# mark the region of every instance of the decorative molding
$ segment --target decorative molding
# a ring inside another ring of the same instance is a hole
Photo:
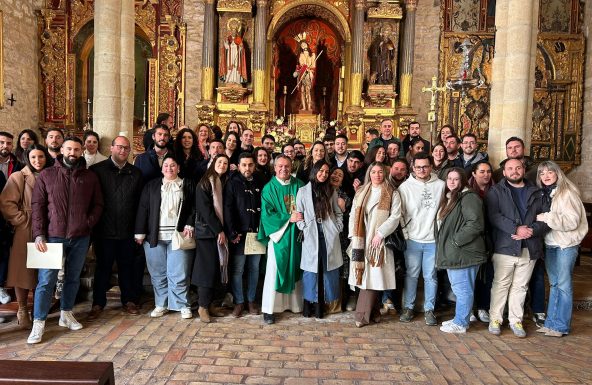
[[[217,4],[217,12],[231,12],[248,13],[252,13],[252,4],[251,0],[219,0]]]
[[[93,19],[94,15],[94,3],[90,0],[72,0],[71,4],[70,27],[71,34],[70,32],[71,39],[73,39],[84,25],[89,21]]]
[[[375,18],[384,19],[402,19],[403,15],[403,11],[401,6],[397,3],[380,2],[378,6],[368,9],[368,19],[377,19]]]
[[[247,95],[249,90],[240,86],[241,85],[234,85],[236,86],[218,87],[217,90],[222,96],[222,102],[239,103],[243,103],[246,95]]]
[[[146,1],[145,3],[135,7],[135,21],[138,26],[143,30],[146,35],[150,40],[152,46],[154,47],[155,43],[156,21],[156,11],[152,3]]]

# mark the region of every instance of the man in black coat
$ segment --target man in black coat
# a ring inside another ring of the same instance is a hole
[[[142,173],[138,168],[127,162],[131,147],[129,140],[122,136],[118,136],[112,141],[110,158],[91,166],[90,170],[94,171],[100,182],[105,204],[102,215],[95,229],[95,241],[96,267],[94,279],[93,304],[88,320],[97,319],[106,305],[106,293],[110,288],[110,280],[113,264],[116,260],[118,270],[118,280],[121,293],[121,301],[125,312],[132,315],[139,315],[138,307],[142,288],[143,263],[137,263],[135,256],[134,229],[137,209],[142,187]]]
[[[161,169],[164,158],[170,150],[168,146],[170,136],[170,129],[165,125],[158,125],[154,127],[154,132],[152,136],[154,143],[154,148],[150,148],[143,153],[137,156],[134,163],[136,167],[140,169],[143,177],[143,183],[145,184],[153,179],[162,177]]]
[[[246,264],[249,271],[247,280],[248,284],[247,297],[249,314],[259,314],[259,310],[255,302],[255,298],[259,273],[260,255],[245,255],[245,239],[248,233],[257,233],[260,221],[261,209],[261,192],[264,184],[254,175],[255,165],[255,159],[251,153],[242,153],[239,157],[238,171],[231,176],[224,189],[224,226],[229,238],[231,257],[230,278],[231,288],[235,303],[233,317],[240,317],[244,308],[243,281],[243,273]]]

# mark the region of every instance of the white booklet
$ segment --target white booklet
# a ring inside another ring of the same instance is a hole
[[[63,265],[63,243],[46,243],[47,251],[43,252],[38,251],[34,242],[27,242],[27,268],[36,269],[62,269]]]
[[[265,254],[267,249],[266,245],[257,240],[257,233],[252,232],[248,232],[246,235],[244,251],[244,255],[248,255]]]

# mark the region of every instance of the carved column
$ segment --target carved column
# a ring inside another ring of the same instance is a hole
[[[255,39],[253,61],[254,104],[258,105],[262,105],[264,101],[266,54],[266,39],[265,32],[267,21],[267,0],[257,0],[257,6],[255,22]]]
[[[102,139],[102,143],[105,147],[109,141],[119,133],[121,120],[121,76],[120,72],[121,56],[121,42],[120,38],[122,15],[122,0],[102,1],[95,2],[94,31],[94,51],[95,63],[101,63],[95,66],[94,71],[93,112],[93,130],[99,133]]]
[[[213,104],[214,100],[214,92],[215,74],[214,70],[215,66],[215,46],[215,23],[214,0],[205,0],[204,19],[203,47],[202,56],[202,98],[201,102],[204,104]]]
[[[361,107],[361,99],[363,80],[363,68],[364,52],[363,45],[364,23],[365,0],[356,0],[355,2],[353,35],[352,42],[352,63],[351,86],[351,91],[350,95],[351,107]]]
[[[532,112],[536,50],[536,31],[538,23],[538,2],[524,2],[512,0],[498,0],[496,7],[496,54],[493,60],[492,69],[492,80],[489,139],[488,144],[488,151],[494,165],[505,158],[505,140],[513,135],[525,139],[527,149],[532,125]]]
[[[405,0],[406,11],[404,25],[404,38],[401,51],[400,94],[400,106],[403,108],[411,108],[411,96],[414,60],[415,34],[415,26],[416,12],[418,0]]]
[[[135,28],[135,15],[134,2],[128,1],[121,1],[121,25],[120,76],[121,113],[119,131],[123,132],[129,137],[133,135],[134,97],[135,84],[135,63],[134,50]]]

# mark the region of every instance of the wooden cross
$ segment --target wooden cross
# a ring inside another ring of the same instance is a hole
[[[438,92],[446,91],[446,87],[437,87],[437,77],[433,76],[432,79],[432,83],[431,87],[423,87],[422,92],[431,92],[430,111],[428,115],[428,121],[432,122],[435,121],[436,101],[436,97]]]
[[[11,103],[10,104],[12,107],[16,101],[16,99],[14,99],[14,97],[12,93],[11,94],[10,98],[9,98],[6,100]]]

